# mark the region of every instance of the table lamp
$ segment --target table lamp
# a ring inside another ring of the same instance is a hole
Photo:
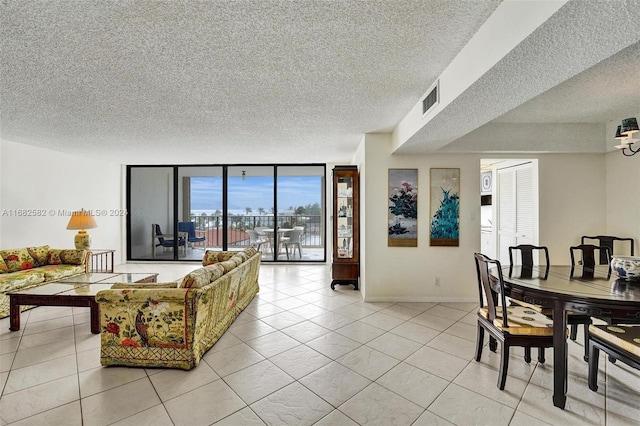
[[[88,229],[96,228],[97,224],[91,213],[83,210],[73,212],[66,229],[71,230],[79,230],[74,239],[76,249],[89,249],[91,242],[90,235],[85,231]]]

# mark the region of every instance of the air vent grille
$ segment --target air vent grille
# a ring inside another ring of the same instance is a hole
[[[422,103],[423,114],[425,114],[435,105],[439,102],[439,86],[437,80],[436,82],[423,100]]]

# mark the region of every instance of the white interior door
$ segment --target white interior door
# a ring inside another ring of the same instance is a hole
[[[501,263],[508,264],[509,260],[508,247],[523,244],[537,244],[537,219],[538,215],[537,190],[537,174],[532,162],[496,169],[497,185],[496,215],[497,231],[498,259]]]

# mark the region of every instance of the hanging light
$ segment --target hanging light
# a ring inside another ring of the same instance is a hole
[[[620,149],[625,156],[632,156],[639,152],[640,152],[640,147],[634,150],[633,144],[640,141],[637,139],[633,139],[632,135],[635,133],[640,132],[636,118],[628,118],[623,120],[621,125],[617,127],[615,138],[616,139],[620,140],[620,144],[615,146],[616,148]]]

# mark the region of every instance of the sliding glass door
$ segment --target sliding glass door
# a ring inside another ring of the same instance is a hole
[[[129,214],[127,224],[127,260],[185,260],[200,261],[205,250],[219,250],[238,251],[250,246],[257,247],[263,254],[263,261],[322,262],[326,261],[325,240],[325,165],[251,165],[215,166],[200,165],[196,166],[127,166],[127,201]]]

